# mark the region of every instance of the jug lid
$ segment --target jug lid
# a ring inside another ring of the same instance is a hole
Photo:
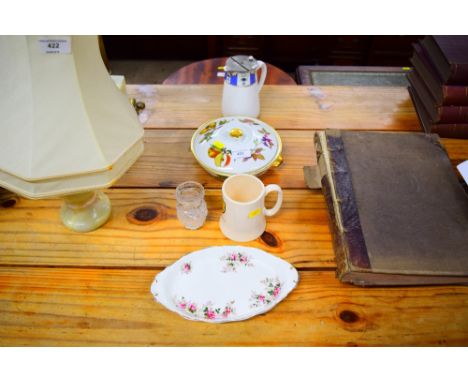
[[[224,70],[227,72],[232,72],[243,73],[255,71],[257,70],[259,66],[257,60],[253,56],[241,55],[237,55],[228,58]]]
[[[204,123],[192,134],[191,149],[196,159],[203,168],[211,174],[223,177],[240,173],[256,175],[262,173],[272,166],[278,166],[281,162],[282,143],[280,137],[274,128],[259,120],[251,117],[235,116],[220,118]]]

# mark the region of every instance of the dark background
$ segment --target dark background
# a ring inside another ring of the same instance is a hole
[[[342,65],[365,66],[410,66],[409,59],[412,53],[412,44],[423,36],[276,36],[243,36],[102,36],[107,55],[110,60],[130,59],[139,60],[191,60],[195,61],[208,58],[230,56],[238,54],[245,54],[250,55],[279,67],[285,71],[292,72],[300,65]]]

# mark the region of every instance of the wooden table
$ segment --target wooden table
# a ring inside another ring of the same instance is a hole
[[[266,183],[279,183],[285,191],[283,209],[274,217],[269,219],[266,234],[247,245],[263,249],[288,261],[298,268],[301,277],[298,287],[272,311],[243,322],[218,325],[187,321],[155,303],[149,289],[155,275],[184,254],[207,246],[232,244],[218,230],[218,221],[221,211],[220,181],[208,175],[198,166],[189,150],[189,140],[196,126],[220,114],[221,86],[127,86],[131,95],[146,102],[147,108],[140,116],[146,127],[144,154],[118,183],[107,192],[113,204],[112,218],[99,230],[86,234],[69,232],[59,221],[59,200],[36,201],[21,199],[13,206],[0,207],[0,345],[286,345],[468,345],[468,288],[460,286],[364,288],[342,284],[334,278],[335,265],[325,202],[321,192],[306,189],[302,174],[302,166],[314,164],[313,130],[328,128],[415,131],[419,129],[414,110],[405,88],[322,87],[323,98],[319,101],[308,86],[265,86],[262,96],[262,119],[278,129],[284,141],[284,165],[270,170],[261,179]],[[197,180],[207,187],[208,218],[204,227],[196,231],[184,230],[176,218],[174,186],[187,179]],[[468,158],[468,141],[442,139],[454,164]],[[321,109],[320,102],[329,105]]]

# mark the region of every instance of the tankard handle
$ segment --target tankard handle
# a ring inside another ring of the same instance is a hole
[[[275,190],[278,194],[276,203],[274,207],[270,209],[268,209],[264,207],[264,215],[267,216],[272,216],[276,214],[279,210],[280,209],[282,204],[283,194],[282,190],[279,185],[274,184],[270,184],[265,187],[265,196],[271,192],[275,192]]]
[[[261,69],[261,73],[258,85],[258,92],[260,92],[262,88],[266,78],[267,72],[267,68],[266,64],[262,61],[261,60],[257,60],[258,66],[259,64],[259,69]]]

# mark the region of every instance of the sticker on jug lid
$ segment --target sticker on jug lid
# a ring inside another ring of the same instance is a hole
[[[40,37],[38,40],[39,46],[41,53],[48,54],[71,54],[71,37],[67,37],[62,37]]]

